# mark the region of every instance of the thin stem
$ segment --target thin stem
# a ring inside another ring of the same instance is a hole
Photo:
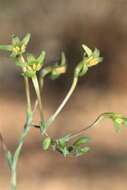
[[[15,169],[11,169],[11,190],[16,190],[17,188],[17,184],[16,179],[17,175],[16,177],[17,173],[16,175],[16,169],[14,168]]]
[[[76,132],[71,134],[69,138],[70,139],[72,139],[80,135],[85,132],[85,131],[98,125],[103,119],[108,118],[108,111],[107,113],[103,113],[99,115],[93,123],[84,128],[79,130],[79,131]]]
[[[31,102],[30,93],[29,80],[27,77],[24,77],[25,84],[25,88],[27,101],[27,112],[31,112],[32,108],[31,107]]]
[[[78,77],[74,77],[73,80],[72,84],[69,91],[68,92],[66,96],[58,108],[52,116],[48,119],[46,123],[47,127],[53,123],[56,118],[60,113],[66,104],[69,99],[73,93],[75,89],[78,82]]]
[[[35,101],[33,109],[33,114],[34,114],[37,108],[38,104],[38,97]],[[44,84],[44,80],[43,77],[40,81],[40,89],[42,89]]]
[[[22,149],[25,139],[28,134],[29,131],[32,126],[32,113],[30,112],[28,113],[27,114],[27,115],[25,127],[21,136],[15,152],[13,157],[13,161],[11,167],[11,190],[16,190],[16,186],[17,182],[16,177],[16,173],[17,163]]]
[[[28,77],[24,76],[25,88],[26,95],[27,103],[27,112],[31,112],[32,108],[31,107],[31,103],[30,90],[29,80]],[[25,62],[24,57],[22,56],[20,56],[19,58],[24,64]],[[26,70],[25,68],[22,69],[24,73]]]
[[[44,111],[43,106],[40,92],[40,88],[39,83],[37,77],[38,76],[34,76],[32,79],[32,80],[35,90],[37,97],[37,101],[35,102],[35,106],[33,111],[35,111],[37,105],[38,103],[40,111],[41,123],[43,123],[45,126],[44,116],[43,109]],[[43,126],[42,128],[40,123],[40,129],[41,135],[42,137],[45,133],[45,136],[49,136],[48,135],[46,132],[46,131],[43,130]],[[43,83],[40,84],[43,85]]]
[[[43,107],[41,98],[39,85],[38,81],[37,76],[34,76],[32,79],[32,80],[35,90],[36,93],[39,106],[40,112],[41,121],[42,121],[43,123],[44,119]],[[37,105],[37,102],[36,103]],[[35,108],[34,107],[34,109],[35,109]]]

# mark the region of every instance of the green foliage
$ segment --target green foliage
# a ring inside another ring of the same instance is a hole
[[[84,155],[90,151],[91,150],[90,147],[82,147],[84,148],[80,147],[77,147],[75,151],[75,153],[76,157]]]
[[[118,113],[110,112],[112,113],[108,113],[107,116],[112,119],[112,120],[114,124],[114,128],[115,126],[116,131],[120,131],[122,125],[125,125],[123,126],[127,127],[127,117],[126,117],[123,115]]]
[[[71,142],[71,135],[69,134],[66,135],[56,140],[52,141],[51,147],[53,151],[57,151],[59,152],[65,157],[69,156],[70,157],[75,157],[83,155],[90,151],[90,148],[87,146],[85,145],[88,144],[90,142],[90,138],[85,136],[80,137],[78,138],[73,142]]]
[[[73,144],[75,146],[77,146],[88,143],[90,142],[90,138],[86,136],[82,136],[78,138]]]

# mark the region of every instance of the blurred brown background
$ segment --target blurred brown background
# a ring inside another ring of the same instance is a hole
[[[60,103],[69,88],[72,79],[74,66],[81,58],[81,44],[84,43],[92,48],[97,47],[100,49],[104,58],[104,62],[98,66],[91,68],[86,77],[80,80],[78,87],[68,104],[49,132],[52,136],[57,137],[67,132],[71,132],[87,125],[96,118],[96,116],[102,112],[109,111],[116,111],[127,115],[127,100],[126,96],[127,92],[127,61],[127,0],[95,0],[91,1],[87,0],[35,0],[24,0],[20,1],[12,0],[0,0],[0,44],[9,43],[12,33],[22,36],[29,31],[32,35],[32,39],[28,49],[37,55],[41,49],[45,49],[47,53],[46,63],[49,63],[59,58],[60,53],[63,49],[67,54],[69,72],[56,81],[47,80],[44,89],[45,94],[44,98],[45,102],[45,115],[47,116],[52,113]],[[32,129],[26,141],[18,166],[18,190],[24,190],[28,189],[35,190],[66,190],[122,190],[126,189],[127,183],[127,129],[123,129],[119,134],[116,133],[110,121],[105,121],[96,128],[85,133],[91,136],[93,140],[91,144],[93,150],[86,156],[80,158],[70,159],[66,159],[57,153],[47,152],[42,152],[40,145],[40,138],[39,133],[36,129]],[[10,149],[13,151],[23,126],[25,115],[25,102],[24,87],[22,78],[19,74],[19,70],[15,66],[8,58],[5,53],[1,52],[0,55],[0,129],[3,134]],[[0,190],[9,190],[9,173],[1,148],[0,150]],[[38,113],[35,119],[38,120]]]

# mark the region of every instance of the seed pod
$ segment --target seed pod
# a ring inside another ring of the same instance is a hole
[[[49,137],[45,137],[47,138],[43,139],[41,144],[42,144],[43,151],[44,150],[48,150],[51,144],[51,138]]]

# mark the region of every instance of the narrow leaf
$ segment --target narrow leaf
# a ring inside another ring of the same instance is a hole
[[[90,138],[85,136],[83,136],[79,138],[74,142],[74,144],[72,145],[77,146],[88,143],[90,140]]]
[[[44,64],[45,57],[46,53],[45,51],[42,51],[40,55],[37,59],[38,63],[42,65]]]
[[[12,45],[0,45],[0,50],[7,51],[12,51]]]
[[[92,55],[92,50],[90,48],[83,44],[82,46],[88,56],[88,57]]]
[[[31,36],[30,32],[29,34],[28,32],[23,39],[22,41],[22,45],[28,46],[26,45],[29,43]]]

